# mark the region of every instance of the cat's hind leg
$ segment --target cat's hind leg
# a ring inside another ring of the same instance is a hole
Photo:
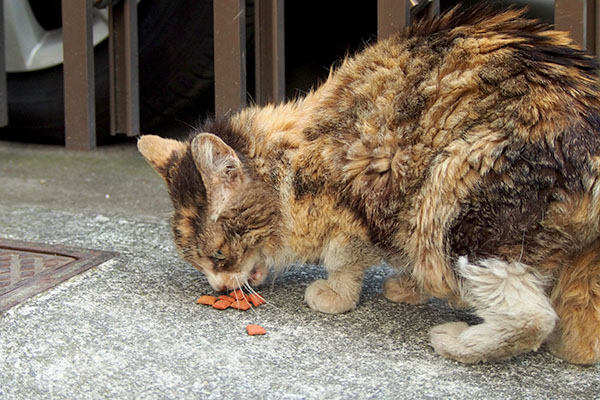
[[[571,265],[564,267],[552,292],[552,300],[559,319],[556,329],[550,337],[548,343],[550,350],[554,355],[576,364],[592,364],[600,362],[600,243],[596,242],[576,258]]]
[[[480,261],[476,263],[470,263],[466,257],[460,257],[456,265],[461,278],[461,294],[464,299],[475,311],[477,315],[483,319],[483,323],[471,326],[463,322],[453,322],[436,326],[430,330],[431,343],[436,352],[446,357],[467,363],[473,363],[504,359],[522,353],[537,350],[554,328],[557,318],[549,299],[545,293],[546,285],[543,278],[527,265],[517,262],[506,262],[493,258]]]

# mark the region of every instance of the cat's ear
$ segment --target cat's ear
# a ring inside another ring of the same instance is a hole
[[[151,166],[165,178],[168,171],[168,163],[175,153],[184,153],[187,148],[186,144],[177,140],[161,138],[161,137],[153,135],[144,135],[138,140],[137,145],[138,149],[142,155]]]
[[[217,218],[220,213],[228,204],[233,194],[242,186],[244,179],[244,174],[242,164],[234,150],[225,143],[218,137],[209,133],[200,133],[191,141],[191,149],[194,161],[202,177],[206,190],[209,202],[213,208],[213,218]]]

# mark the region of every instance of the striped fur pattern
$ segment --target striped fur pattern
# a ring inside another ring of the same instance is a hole
[[[600,111],[598,66],[593,58],[572,44],[567,34],[522,17],[522,11],[494,12],[484,7],[468,11],[454,10],[441,17],[419,23],[344,60],[319,87],[302,98],[279,105],[246,108],[221,120],[209,121],[185,142],[144,135],[137,145],[146,159],[165,179],[175,210],[172,222],[175,242],[183,257],[205,273],[216,290],[263,282],[270,268],[281,268],[292,262],[320,262],[328,270],[328,279],[314,282],[306,290],[305,301],[316,310],[335,314],[351,310],[358,302],[364,270],[383,261],[400,271],[385,283],[385,295],[392,300],[418,303],[434,296],[473,308],[484,322],[476,327],[454,322],[433,328],[429,334],[436,353],[468,363],[509,358],[547,344],[553,353],[573,363],[590,364],[600,361]]]

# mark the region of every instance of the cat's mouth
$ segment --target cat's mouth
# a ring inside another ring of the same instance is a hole
[[[264,282],[268,274],[268,269],[265,263],[258,261],[253,264],[247,263],[253,267],[247,272],[238,271],[229,273],[225,272],[219,273],[215,273],[209,270],[203,270],[211,286],[218,291],[223,291],[241,288],[245,284],[258,286]]]

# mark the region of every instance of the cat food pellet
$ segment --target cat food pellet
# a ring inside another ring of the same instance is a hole
[[[237,300],[230,304],[232,308],[240,310],[245,311],[251,308],[252,306],[248,301],[244,300]]]
[[[228,294],[229,296],[236,300],[240,300],[245,299],[246,296],[242,290],[238,289],[233,291]]]
[[[218,299],[214,296],[208,295],[202,295],[195,301],[199,304],[209,305],[213,305],[217,300]]]
[[[259,325],[252,324],[248,324],[246,328],[249,336],[250,334],[251,336],[256,335],[262,335],[266,334],[266,329]]]
[[[220,300],[224,300],[227,301],[231,303],[235,301],[235,299],[234,298],[227,295],[221,295],[216,299]]]
[[[266,302],[262,296],[256,293],[252,293],[247,296],[249,302],[250,301],[251,302],[253,306],[257,307],[261,305],[266,304]]]
[[[266,303],[265,299],[259,293],[245,293],[239,289],[229,293],[229,295],[220,295],[217,297],[210,295],[202,295],[195,301],[200,304],[210,305],[217,309],[222,310],[226,309],[230,307],[238,310],[245,311],[253,307],[257,307]]]
[[[211,306],[217,309],[222,310],[226,309],[230,307],[232,303],[226,300],[218,300]]]

